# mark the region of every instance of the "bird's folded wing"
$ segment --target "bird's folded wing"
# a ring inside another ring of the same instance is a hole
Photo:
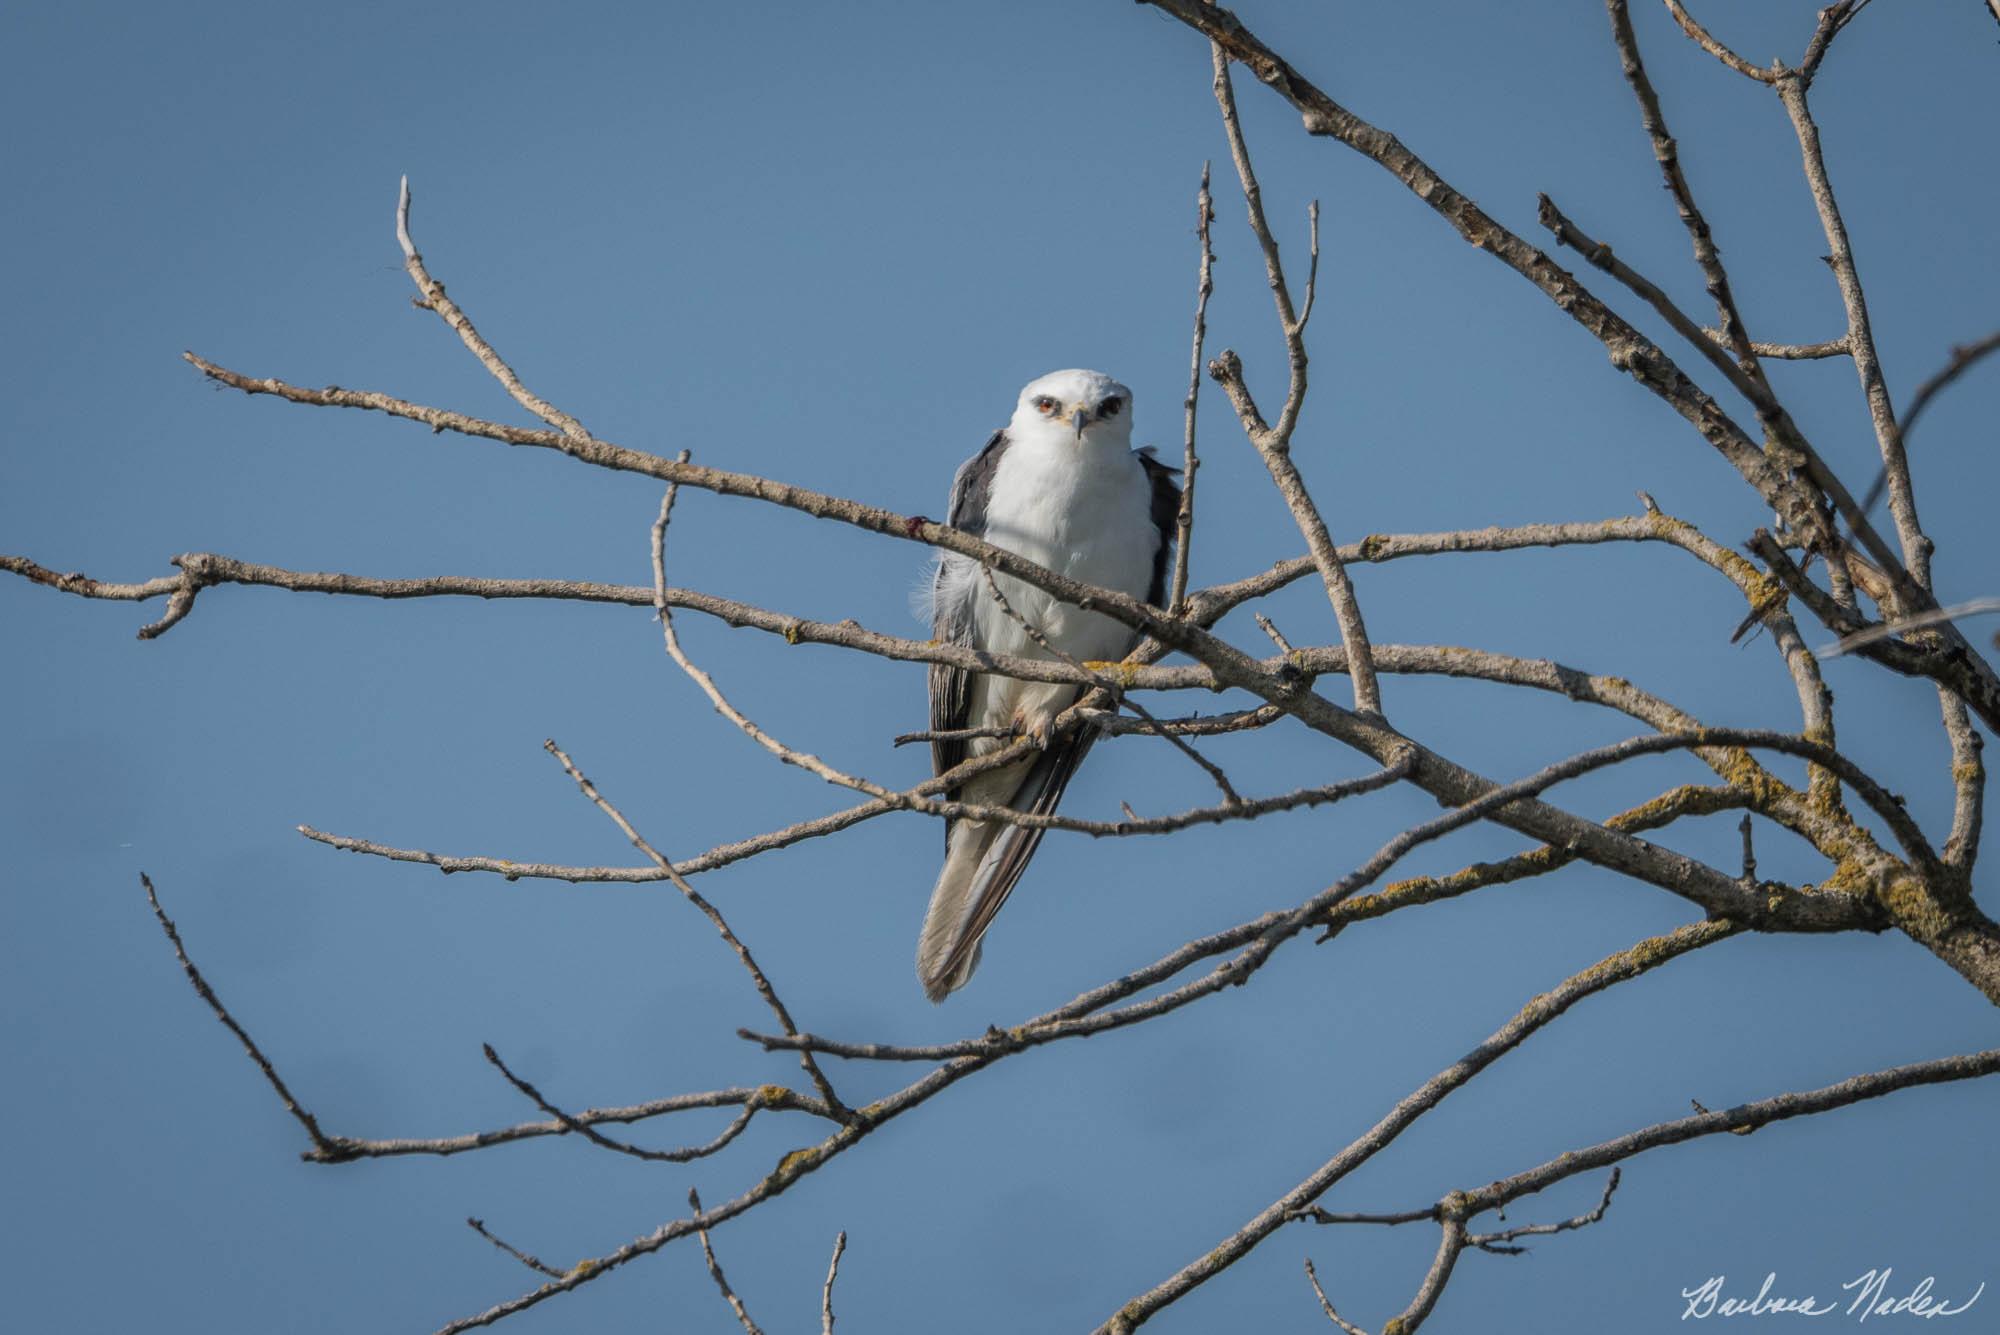
[[[973,645],[972,601],[975,595],[974,562],[942,552],[932,578],[931,609],[933,636],[938,640],[967,647]],[[949,525],[983,537],[993,475],[1009,443],[1004,431],[998,431],[955,474],[947,511]],[[963,730],[969,726],[971,673],[950,665],[935,663],[929,669],[930,728],[934,732]],[[969,753],[966,740],[932,740],[933,775],[941,775],[963,762]]]

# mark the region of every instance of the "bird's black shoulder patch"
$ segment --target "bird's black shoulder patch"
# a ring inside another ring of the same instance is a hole
[[[960,467],[953,481],[947,522],[953,527],[983,536],[994,476],[1000,460],[1011,442],[1003,429],[996,431],[980,451]]]
[[[1154,447],[1148,446],[1134,451],[1151,485],[1150,516],[1159,538],[1147,600],[1151,605],[1164,608],[1168,580],[1172,567],[1172,554],[1176,540],[1181,490],[1176,480],[1180,475],[1179,470],[1171,468],[1157,459]]]

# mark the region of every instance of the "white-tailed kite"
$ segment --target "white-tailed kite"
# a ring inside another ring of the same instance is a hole
[[[1043,376],[1022,389],[1011,422],[958,470],[951,490],[948,523],[1074,579],[1163,603],[1179,501],[1174,471],[1131,447],[1132,395],[1126,387],[1097,371],[1065,370]],[[933,663],[929,673],[930,723],[934,733],[995,727],[1037,739],[1042,753],[974,778],[946,794],[955,800],[1051,814],[1095,734],[1084,727],[1051,744],[1053,722],[1081,693],[1076,685],[1030,682]],[[1065,655],[1078,661],[1121,659],[1137,642],[1134,630],[1100,613],[1086,612],[1004,574],[991,577],[1007,604],[995,598],[983,567],[969,558],[944,552],[932,578],[931,614],[936,639],[994,652],[1043,659]],[[1031,858],[1043,832],[1000,821],[948,820],[945,861],[930,899],[918,946],[917,973],[928,998],[937,1002],[966,983],[979,962],[982,937]],[[935,774],[1008,744],[1005,738],[932,741]]]

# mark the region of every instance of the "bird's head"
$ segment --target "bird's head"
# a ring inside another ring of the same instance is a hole
[[[1021,392],[1008,433],[1016,439],[1039,439],[1076,445],[1112,445],[1129,449],[1131,434],[1132,391],[1099,371],[1077,369],[1052,372],[1029,383]]]

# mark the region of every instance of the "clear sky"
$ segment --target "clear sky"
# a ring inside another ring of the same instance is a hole
[[[938,515],[952,474],[1043,370],[1098,366],[1135,387],[1138,438],[1178,455],[1201,161],[1225,158],[1202,41],[1150,9],[1106,1],[999,5],[8,5],[0,211],[0,549],[116,581],[153,578],[182,550],[382,576],[458,573],[644,582],[655,485],[544,454],[213,389],[178,359],[186,347],[252,374],[376,389],[514,422],[522,416],[433,316],[412,310],[391,226],[397,177],[410,174],[426,258],[531,384],[610,440]],[[732,1036],[765,1014],[708,926],[670,890],[508,882],[340,855],[293,834],[298,822],[402,845],[527,859],[628,863],[634,854],[539,749],[551,735],[673,856],[842,805],[841,794],[766,757],[707,708],[637,608],[437,601],[389,604],[226,587],[158,642],[132,638],[161,608],[88,602],[0,581],[0,673],[7,699],[0,983],[0,1252],[9,1258],[8,1326],[33,1331],[425,1331],[533,1285],[465,1216],[565,1266],[743,1189],[806,1133],[774,1115],[723,1156],[686,1167],[636,1163],[567,1141],[333,1168],[298,1163],[301,1135],[181,979],[137,886],[148,870],[212,980],[333,1132],[439,1136],[533,1115],[479,1057],[483,1040],[571,1107],[798,1075]],[[1288,948],[1256,984],[1139,1031],[1035,1051],[963,1084],[714,1239],[731,1278],[767,1330],[810,1329],[834,1231],[850,1236],[837,1309],[860,1332],[1084,1330],[1219,1240],[1536,994],[1601,956],[1694,916],[1686,902],[1579,867]],[[1636,488],[1732,545],[1768,519],[1726,465],[1527,284],[1460,241],[1401,186],[1239,80],[1246,121],[1288,255],[1302,256],[1306,201],[1325,210],[1313,384],[1297,455],[1339,538],[1634,512]],[[1433,805],[1408,792],[1154,843],[1051,836],[993,934],[974,984],[940,1009],[922,1001],[909,960],[940,840],[923,817],[889,818],[704,879],[809,1029],[855,1039],[938,1041],[1021,1020],[1199,933],[1305,899]],[[1942,1088],[1636,1160],[1605,1223],[1515,1258],[1468,1256],[1435,1318],[1439,1330],[1668,1331],[1705,1277],[1826,1293],[1873,1265],[1986,1299],[1953,1329],[1988,1329],[2000,1304],[1992,1082]],[[1325,1203],[1404,1210],[1644,1123],[1995,1043],[1993,1007],[1902,938],[1735,939],[1579,1007],[1450,1101]],[[1705,300],[1596,5],[1342,4],[1251,4],[1250,26],[1524,236],[1540,190],[1697,311]],[[2000,317],[1991,127],[2000,119],[2000,33],[1976,0],[1874,6],[1840,40],[1814,91],[1893,390],[1900,396]],[[1737,594],[1673,550],[1608,548],[1414,561],[1355,574],[1375,639],[1477,645],[1629,677],[1717,724],[1796,726],[1791,691],[1767,640],[1730,647]],[[1838,334],[1842,312],[1777,100],[1717,66],[1640,3],[1639,36],[1756,336],[1804,342]],[[921,550],[745,503],[689,494],[675,523],[675,583],[907,634]],[[779,736],[889,783],[922,778],[923,672],[683,617],[689,651]],[[1412,1292],[1431,1232],[1290,1228],[1159,1323],[1165,1331],[1326,1329],[1299,1269],[1309,1254],[1346,1315],[1374,1329]],[[1410,734],[1500,779],[1636,730],[1630,721],[1481,684],[1389,679],[1386,708]],[[1913,445],[1943,598],[1997,594],[1993,370],[1941,397]],[[1844,661],[1830,666],[1845,747],[1941,826],[1950,799],[1932,692]],[[1195,581],[1233,579],[1303,549],[1259,464],[1209,389]],[[681,1244],[514,1322],[520,1332],[732,1329],[694,1248]],[[1283,358],[1234,183],[1220,173],[1212,348],[1239,348],[1261,395],[1279,397]],[[1159,813],[1208,800],[1205,778],[1157,742],[1101,745],[1069,793],[1072,814]],[[1874,452],[1851,366],[1833,361],[1772,369],[1797,418],[1858,487]],[[1361,761],[1294,726],[1211,748],[1249,793],[1360,772]],[[1816,5],[1705,6],[1752,59],[1798,55]],[[1559,794],[1597,816],[1706,772],[1664,757]],[[1323,600],[1302,583],[1272,607],[1295,642],[1333,638]],[[1522,844],[1480,829],[1407,864],[1439,872]],[[1730,866],[1736,834],[1724,817],[1660,839]],[[1517,1223],[1587,1209],[1600,1184],[1582,1180],[1514,1210]],[[707,1138],[725,1119],[702,1113],[634,1133],[661,1147]],[[1817,863],[1766,829],[1766,874],[1816,878]],[[857,1101],[908,1071],[842,1070]]]

